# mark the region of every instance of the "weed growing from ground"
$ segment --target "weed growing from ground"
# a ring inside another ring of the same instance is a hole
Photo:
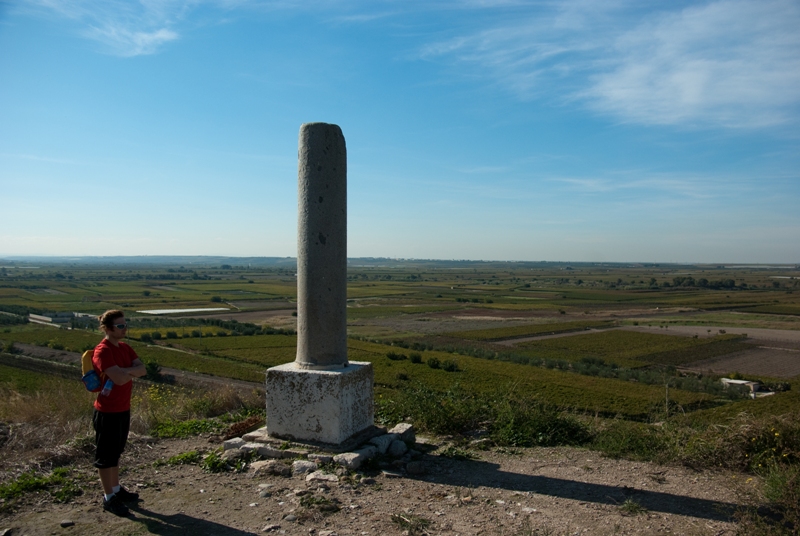
[[[459,447],[455,445],[449,445],[436,453],[441,456],[457,460],[465,460],[478,459],[478,457],[475,453],[463,448]]]
[[[418,536],[427,535],[428,533],[426,529],[430,526],[430,521],[422,517],[404,513],[402,514],[391,514],[391,521],[397,525],[400,530],[407,531],[409,536]]]
[[[167,465],[176,465],[197,464],[202,461],[202,455],[197,451],[194,450],[176,455],[169,458],[166,462]]]
[[[649,511],[637,502],[632,499],[626,499],[618,508],[621,514],[629,516],[635,516],[645,514]]]

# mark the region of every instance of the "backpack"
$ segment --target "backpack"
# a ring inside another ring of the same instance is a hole
[[[89,392],[99,392],[102,388],[102,383],[100,374],[97,373],[93,366],[92,359],[94,353],[94,349],[91,349],[84,352],[81,359],[81,363],[82,381]]]

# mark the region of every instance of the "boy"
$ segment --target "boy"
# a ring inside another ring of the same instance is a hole
[[[127,335],[127,323],[121,310],[108,310],[98,318],[101,328],[105,333],[105,337],[95,348],[92,360],[95,370],[99,372],[103,386],[109,380],[114,383],[109,393],[104,395],[105,389],[99,393],[94,404],[93,423],[96,434],[96,451],[94,464],[98,469],[104,493],[103,509],[119,516],[129,516],[129,509],[124,503],[138,500],[138,494],[130,492],[119,484],[119,460],[127,441],[130,422],[130,406],[132,387],[132,378],[146,375],[145,367],[131,347],[122,341]]]

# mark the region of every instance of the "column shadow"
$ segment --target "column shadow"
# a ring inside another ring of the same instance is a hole
[[[224,536],[252,536],[254,532],[244,531],[214,522],[194,517],[181,513],[168,515],[155,512],[144,508],[139,504],[128,504],[129,508],[132,513],[130,520],[144,525],[149,533],[170,536],[185,536],[186,534]]]
[[[498,464],[483,461],[465,460],[458,462],[458,469],[451,474],[438,474],[420,477],[408,476],[408,478],[467,488],[481,486],[511,491],[528,492],[571,500],[618,506],[630,499],[652,512],[660,512],[718,521],[732,521],[734,512],[743,505],[738,504],[704,499],[624,486],[589,483],[544,476],[528,475],[501,471]]]

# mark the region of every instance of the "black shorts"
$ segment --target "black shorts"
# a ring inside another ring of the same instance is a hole
[[[100,469],[118,467],[120,457],[126,445],[130,423],[130,411],[111,413],[101,412],[95,409],[93,415],[93,424],[95,432],[96,448],[94,466]]]

